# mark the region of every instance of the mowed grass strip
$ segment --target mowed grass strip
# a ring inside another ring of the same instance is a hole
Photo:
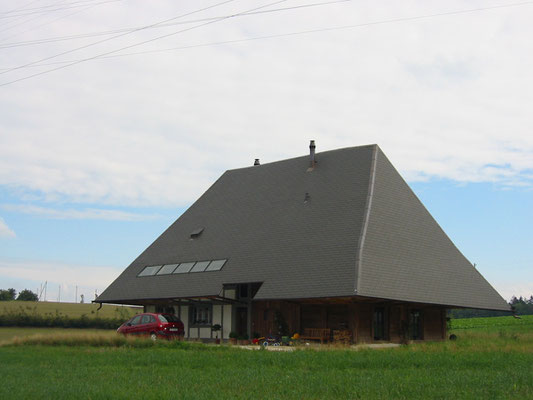
[[[39,397],[59,399],[82,398],[100,399],[113,398],[233,399],[415,399],[419,398],[458,399],[520,399],[533,398],[533,358],[531,353],[515,352],[477,351],[462,349],[455,351],[445,347],[439,349],[437,345],[429,351],[423,351],[418,344],[395,349],[354,351],[350,350],[277,352],[240,350],[225,346],[194,346],[190,348],[176,348],[157,345],[145,348],[119,347],[74,347],[28,346],[0,348],[0,370],[3,380],[0,390],[0,398],[34,398]]]
[[[12,301],[2,301],[0,304],[0,314],[16,313],[21,312],[28,314],[51,315],[60,314],[69,317],[80,317],[85,314],[87,317],[114,318],[122,318],[126,320],[136,314],[143,312],[143,308],[136,308],[127,306],[115,305],[103,305],[99,311],[99,304],[85,303],[84,304],[78,303],[42,302]]]

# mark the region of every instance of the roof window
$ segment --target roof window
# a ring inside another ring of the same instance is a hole
[[[222,269],[227,260],[223,259],[225,260],[216,260],[212,261],[206,269],[205,271],[217,271]]]
[[[179,264],[169,264],[167,265],[163,265],[161,269],[157,272],[157,275],[161,275],[170,274],[174,272],[174,271],[178,265]]]
[[[197,262],[191,270],[190,272],[202,272],[206,269],[210,262],[211,261],[200,261],[202,262]]]
[[[178,273],[187,273],[191,270],[195,263],[193,262],[188,262],[184,263],[181,263],[178,267],[174,272],[175,274]]]
[[[227,261],[227,259],[220,259],[216,260],[197,261],[162,265],[152,266],[146,266],[137,276],[141,277],[159,275],[180,274],[204,272],[219,271],[221,270]]]
[[[156,265],[158,266],[147,266],[137,275],[140,276],[152,276],[156,274],[162,266],[160,265]]]

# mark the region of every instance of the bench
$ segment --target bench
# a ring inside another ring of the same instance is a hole
[[[331,337],[331,329],[327,328],[305,328],[303,333],[300,337],[301,340],[320,340],[321,343],[324,343],[324,341],[329,341]]]

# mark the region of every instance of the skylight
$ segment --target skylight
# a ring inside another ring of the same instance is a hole
[[[190,272],[201,272],[205,271],[207,266],[209,265],[210,261],[202,261],[196,263]]]
[[[160,265],[156,265],[158,266],[148,266],[143,269],[139,274],[138,276],[152,276],[156,274],[162,266]]]
[[[163,265],[163,266],[157,273],[157,275],[171,274],[175,270],[178,265],[179,264],[169,264],[167,265]]]
[[[216,271],[221,270],[227,260],[223,259],[225,260],[216,260],[212,261],[206,269],[205,271]]]
[[[203,272],[220,271],[228,260],[226,259],[219,259],[217,260],[196,261],[153,266],[146,266],[138,275],[138,277],[142,277],[158,275],[182,274]]]
[[[175,274],[178,273],[188,273],[191,269],[195,263],[193,262],[188,262],[184,263],[181,263],[178,267],[174,272]]]

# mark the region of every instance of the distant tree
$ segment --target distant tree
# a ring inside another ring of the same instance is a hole
[[[452,318],[463,318],[484,317],[505,316],[509,315],[509,312],[474,309],[450,309],[448,315]],[[512,296],[512,297],[508,304],[513,308],[513,312],[518,315],[533,315],[533,294],[530,298],[519,296],[521,297]]]
[[[38,295],[31,291],[32,290],[25,289],[21,291],[16,299],[16,300],[25,301],[38,301]]]
[[[6,290],[2,289],[0,289],[0,301],[8,301],[15,300],[16,294],[16,290],[12,288],[10,288]]]

